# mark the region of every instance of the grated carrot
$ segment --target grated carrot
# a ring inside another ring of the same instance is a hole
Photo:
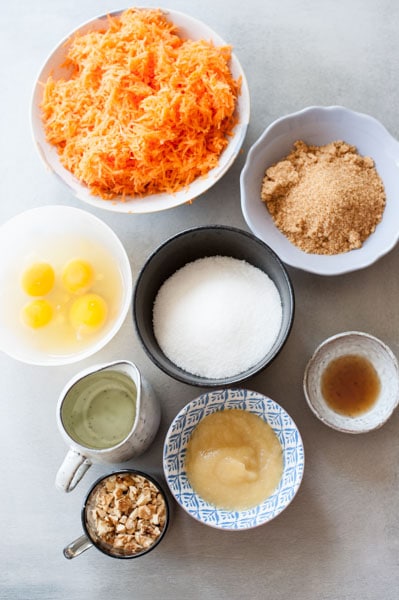
[[[215,47],[211,42],[184,40],[177,35],[177,27],[158,9],[128,9],[118,17],[108,17],[108,29],[75,36],[69,47],[66,64],[72,68],[72,74],[68,80],[49,77],[45,84],[41,107],[47,140],[56,147],[63,165],[88,187],[91,193],[106,199],[129,196],[140,196],[162,192],[174,193],[216,166],[223,150],[227,145],[236,121],[234,113],[241,82],[233,78],[229,68],[230,46]]]

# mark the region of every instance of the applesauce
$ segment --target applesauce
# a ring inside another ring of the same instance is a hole
[[[227,409],[207,415],[195,428],[187,446],[185,465],[187,476],[193,488],[200,497],[220,508],[230,510],[244,510],[258,505],[272,494],[280,481],[283,469],[283,453],[281,445],[274,431],[261,417],[241,409]]]

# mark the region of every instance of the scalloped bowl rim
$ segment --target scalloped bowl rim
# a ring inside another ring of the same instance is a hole
[[[297,494],[303,478],[305,459],[303,443],[300,433],[294,421],[284,408],[269,397],[255,391],[239,388],[227,388],[204,393],[192,400],[182,408],[172,421],[165,438],[163,453],[163,465],[165,478],[171,492],[179,505],[195,520],[212,527],[229,531],[245,530],[257,527],[271,521],[287,508]],[[228,408],[248,410],[264,419],[274,430],[283,448],[284,464],[283,475],[275,491],[260,505],[247,510],[231,511],[217,508],[204,500],[195,493],[188,480],[184,468],[184,458],[188,440],[193,430],[205,415]],[[295,443],[287,441],[283,436],[284,430],[295,431]],[[272,419],[272,410],[282,421],[278,422],[276,416]],[[269,508],[275,500],[277,507]],[[191,501],[196,498],[197,506]],[[204,409],[199,414],[198,408]],[[175,434],[177,441],[172,441]],[[252,400],[255,404],[251,405]]]
[[[31,102],[30,120],[32,136],[40,156],[46,167],[80,200],[94,207],[113,212],[133,214],[143,214],[163,211],[190,202],[210,189],[231,167],[238,155],[245,138],[250,116],[250,101],[248,84],[242,67],[236,55],[232,53],[230,65],[233,76],[241,79],[241,92],[237,101],[239,120],[234,129],[232,138],[220,157],[218,166],[212,169],[207,175],[199,177],[188,186],[173,194],[163,193],[140,198],[126,197],[126,201],[118,200],[105,200],[90,194],[87,187],[82,184],[60,163],[56,149],[46,141],[39,108],[43,88],[40,82],[46,79],[49,74],[60,69],[66,49],[66,45],[74,34],[92,29],[93,25],[99,26],[109,16],[117,16],[127,9],[119,9],[90,19],[76,27],[55,46],[48,56],[40,70],[34,86]],[[161,8],[162,12],[170,17],[184,35],[193,39],[205,38],[220,46],[228,44],[213,30],[203,22],[182,12],[166,8]],[[152,7],[136,6],[140,9],[151,9]]]
[[[371,265],[394,248],[399,238],[399,226],[395,226],[399,216],[399,205],[396,197],[399,193],[399,143],[376,118],[363,113],[356,112],[341,106],[311,106],[297,112],[283,116],[272,122],[250,148],[240,177],[241,205],[243,216],[250,230],[261,239],[270,245],[284,263],[309,272],[322,275],[337,275],[361,269]],[[277,228],[260,198],[261,181],[266,168],[288,154],[297,138],[318,145],[341,139],[356,146],[361,154],[370,156],[375,160],[376,167],[385,186],[387,201],[382,220],[377,227],[375,232],[366,240],[361,248],[346,253],[329,256],[325,255],[307,254],[292,244]],[[329,134],[333,129],[339,131],[338,135]],[[371,152],[370,145],[373,141],[377,141]],[[311,131],[308,135],[301,130]],[[276,147],[273,156],[273,143]]]

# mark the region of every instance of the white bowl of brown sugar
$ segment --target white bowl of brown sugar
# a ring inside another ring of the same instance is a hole
[[[243,215],[251,231],[273,249],[282,261],[291,266],[322,275],[336,275],[367,267],[387,253],[395,246],[399,238],[397,195],[399,191],[399,142],[373,117],[338,106],[320,107],[314,106],[278,119],[269,126],[251,148],[241,174],[241,203]]]

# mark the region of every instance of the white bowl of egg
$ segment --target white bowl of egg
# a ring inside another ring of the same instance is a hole
[[[165,477],[171,491],[180,506],[193,518],[207,525],[218,529],[235,531],[249,529],[265,524],[281,513],[292,501],[300,487],[304,470],[304,449],[300,434],[294,422],[284,409],[273,400],[255,391],[228,388],[205,393],[191,401],[177,414],[167,433],[164,445],[163,462]]]
[[[19,214],[3,224],[0,229],[0,253],[9,260],[3,260],[0,269],[0,325],[2,332],[0,349],[11,357],[26,363],[46,366],[72,363],[90,356],[106,345],[121,327],[130,305],[132,289],[132,277],[129,260],[123,246],[117,236],[103,221],[83,210],[64,206],[43,206]]]

